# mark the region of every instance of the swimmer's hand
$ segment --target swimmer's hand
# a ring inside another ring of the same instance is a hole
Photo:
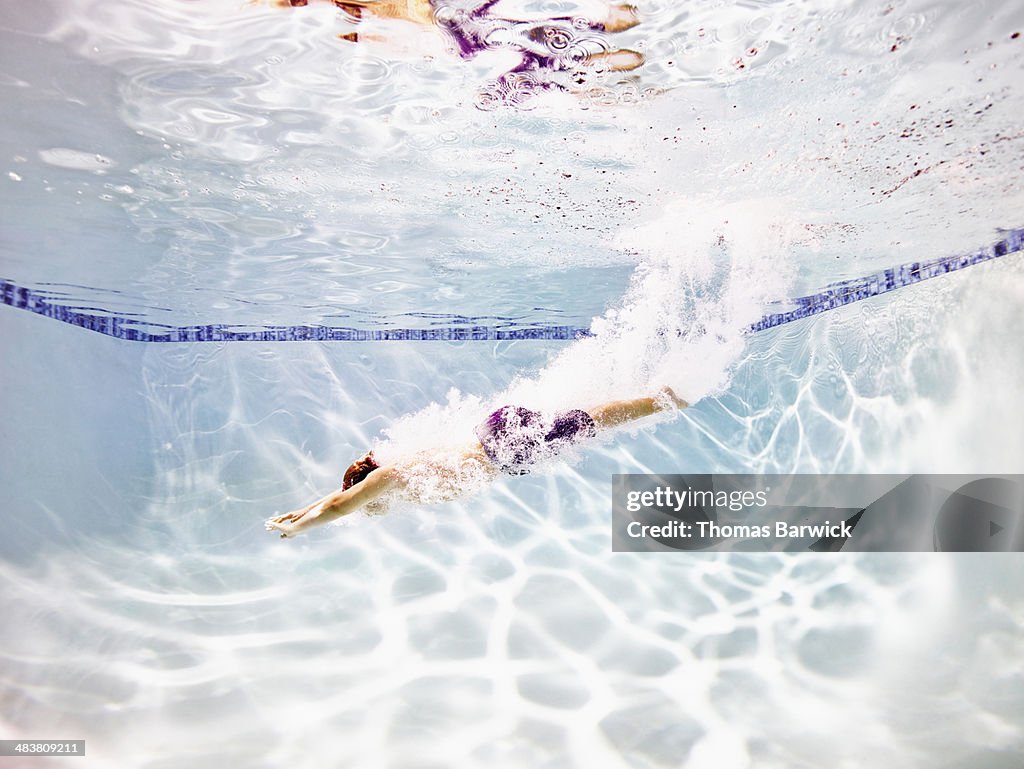
[[[265,523],[265,529],[269,531],[279,531],[281,538],[290,538],[315,524],[320,515],[323,506],[318,502],[301,509],[268,519]]]

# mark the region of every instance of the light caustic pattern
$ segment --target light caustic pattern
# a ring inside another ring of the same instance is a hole
[[[510,513],[492,517],[454,508],[423,537],[409,532],[425,524],[394,520],[347,543],[336,537],[290,550],[257,547],[242,554],[168,553],[146,556],[113,547],[89,559],[55,560],[32,575],[3,573],[20,600],[8,615],[22,631],[5,639],[5,667],[24,683],[15,698],[17,725],[48,723],[88,740],[87,766],[173,767],[186,756],[191,765],[415,767],[470,766],[767,766],[858,765],[870,758],[892,766],[923,767],[942,756],[992,754],[1018,743],[1003,665],[1014,660],[1016,639],[1006,628],[1024,619],[1024,608],[1011,590],[981,615],[954,583],[974,562],[911,563],[899,558],[688,558],[685,562],[627,557],[608,563],[603,522],[586,523],[565,512],[544,519],[517,495],[501,495]],[[571,500],[577,488],[571,481],[545,490]],[[58,654],[73,636],[75,652]]]
[[[870,759],[891,766],[928,767],[938,755],[966,761],[1020,746],[1014,715],[1021,704],[1007,675],[1020,651],[1014,629],[1024,617],[1012,567],[993,591],[969,581],[980,561],[883,557],[608,557],[607,489],[599,481],[619,466],[661,461],[677,444],[665,425],[652,437],[593,452],[578,469],[508,481],[462,504],[394,512],[285,543],[266,539],[256,514],[265,503],[296,501],[311,493],[272,468],[296,467],[320,486],[330,483],[340,458],[365,442],[372,427],[330,421],[348,393],[376,377],[435,373],[429,360],[371,353],[361,360],[297,357],[283,370],[280,359],[248,349],[199,359],[195,350],[146,354],[154,416],[167,438],[153,499],[132,517],[121,535],[84,538],[64,551],[46,547],[31,569],[5,565],[4,665],[22,685],[6,695],[12,732],[51,722],[89,741],[88,766],[171,767],[187,755],[190,765],[427,767],[480,765],[766,767],[857,766]],[[277,396],[318,382],[326,397],[280,410]],[[322,380],[325,369],[344,373],[347,386]],[[511,350],[497,365],[511,369],[523,364]],[[302,430],[308,454],[296,451],[295,430]],[[357,414],[370,400],[358,397],[346,405]]]
[[[995,323],[1012,321],[1020,272],[989,264],[974,283],[940,279],[937,291],[916,285],[879,308],[810,320],[802,335],[769,332],[740,351],[730,386],[670,423],[580,451],[569,464],[502,481],[470,498],[435,507],[407,506],[382,517],[359,516],[285,543],[265,535],[260,520],[275,508],[288,509],[337,484],[339,470],[390,424],[395,438],[432,413],[399,420],[421,402],[443,403],[453,386],[490,394],[537,357],[532,345],[449,345],[440,357],[419,346],[156,348],[144,352],[142,385],[157,447],[152,486],[136,508],[92,511],[122,524],[94,535],[98,521],[80,520],[25,565],[5,564],[4,664],[19,687],[5,691],[8,734],[22,734],[38,723],[58,723],[90,744],[86,766],[172,767],[187,755],[190,765],[414,767],[466,766],[739,767],[898,766],[995,766],[1022,750],[1019,625],[1024,619],[1016,559],[884,556],[609,556],[608,477],[614,471],[752,467],[766,471],[861,470],[907,457],[930,468],[942,459],[959,471],[990,469],[996,454],[1020,456],[1019,438],[990,420],[985,437],[1003,445],[975,446],[967,419],[983,419],[1005,389],[971,367],[977,363],[999,380],[1024,373],[1022,354],[985,341]],[[567,353],[551,345],[553,363],[526,381],[517,395],[558,370]],[[435,428],[435,441],[462,430],[454,409]],[[955,309],[971,306],[975,290],[992,299],[967,323]]]

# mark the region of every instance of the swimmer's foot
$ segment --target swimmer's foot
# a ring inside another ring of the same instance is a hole
[[[636,26],[640,23],[639,15],[636,7],[630,4],[623,3],[611,6],[609,13],[603,23],[603,27],[604,31],[611,33],[623,32]]]
[[[664,386],[658,391],[657,400],[678,409],[683,409],[688,407],[689,403],[685,400],[681,398],[668,386]]]
[[[591,55],[588,59],[588,63],[594,64],[605,67],[610,71],[619,72],[634,70],[642,66],[645,60],[642,54],[628,49],[619,49],[611,51],[603,52]]]

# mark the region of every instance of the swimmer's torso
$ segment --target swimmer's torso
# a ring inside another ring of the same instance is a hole
[[[400,463],[399,467],[404,481],[402,497],[410,501],[423,504],[445,502],[487,485],[496,473],[496,469],[477,443],[474,447],[454,447],[421,452]]]

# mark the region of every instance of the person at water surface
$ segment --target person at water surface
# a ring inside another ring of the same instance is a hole
[[[282,538],[292,537],[310,528],[325,524],[362,508],[371,513],[384,512],[390,498],[398,497],[421,502],[425,479],[435,496],[439,485],[447,490],[442,497],[450,499],[480,486],[501,472],[512,475],[527,474],[536,463],[555,456],[563,449],[595,436],[599,429],[608,429],[664,411],[686,408],[689,404],[665,386],[656,396],[609,402],[588,410],[576,409],[560,413],[548,421],[539,413],[521,406],[505,406],[491,413],[476,429],[476,440],[459,447],[426,451],[386,465],[378,464],[371,450],[345,471],[342,488],[305,507],[270,519],[264,524],[267,530],[279,532]]]
[[[469,59],[486,50],[502,49],[515,51],[521,59],[503,77],[538,70],[559,71],[587,66],[600,66],[616,72],[631,71],[641,66],[645,59],[639,52],[610,46],[604,36],[632,29],[640,23],[636,6],[624,3],[612,4],[602,19],[566,16],[531,19],[510,18],[493,13],[498,0],[486,0],[468,8],[457,7],[440,0],[276,0],[262,0],[268,4],[282,9],[327,4],[337,6],[356,26],[366,14],[377,18],[406,21],[422,26],[436,26],[444,32],[462,58]],[[354,42],[367,38],[358,31],[340,35],[343,40]]]

